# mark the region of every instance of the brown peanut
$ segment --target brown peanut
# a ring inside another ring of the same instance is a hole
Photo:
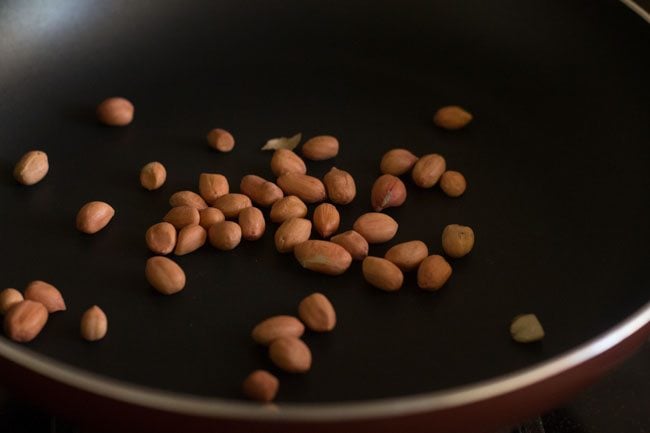
[[[240,244],[242,235],[241,227],[237,223],[230,221],[223,221],[212,226],[209,230],[208,234],[211,245],[220,250],[226,251],[234,249]]]
[[[277,178],[278,186],[288,195],[296,195],[302,200],[307,203],[314,203],[322,201],[326,198],[326,192],[323,183],[317,178],[305,174],[295,173],[286,173]]]
[[[217,223],[225,220],[225,216],[219,209],[212,207],[208,207],[199,211],[200,218],[199,223],[203,228],[207,230],[213,225]]]
[[[196,208],[188,206],[180,206],[172,208],[164,217],[162,221],[172,224],[176,229],[180,229],[184,227],[184,226],[198,224],[200,221],[200,216],[199,212]]]
[[[425,243],[418,240],[404,242],[391,247],[386,253],[384,258],[395,264],[401,271],[406,272],[415,270],[419,265],[428,255],[428,249]]]
[[[417,186],[424,188],[431,188],[436,184],[446,169],[446,161],[441,155],[435,154],[429,154],[421,157],[415,164],[412,171],[412,179]]]
[[[109,126],[126,126],[132,122],[134,115],[134,105],[128,100],[121,97],[110,97],[101,102],[97,108],[96,112],[98,120],[102,123]]]
[[[240,182],[240,191],[249,197],[252,201],[260,206],[265,207],[270,206],[277,201],[283,198],[284,194],[282,190],[274,183],[267,180],[259,176],[253,175],[245,175]]]
[[[48,312],[45,306],[39,302],[28,300],[24,300],[12,306],[5,315],[4,322],[4,327],[5,335],[15,342],[28,342],[33,340],[41,331],[45,325],[48,319]]]
[[[239,215],[238,220],[242,233],[242,238],[251,241],[256,240],[262,237],[265,231],[266,225],[264,216],[260,209],[254,207],[250,207],[242,210]]]
[[[363,236],[369,243],[382,243],[391,240],[397,232],[398,228],[398,223],[392,218],[386,214],[374,212],[370,212],[362,215],[357,219],[353,225],[353,229]]]
[[[267,403],[273,401],[279,389],[279,380],[266,370],[256,370],[247,376],[242,385],[242,390],[245,396],[252,400]]]
[[[143,166],[140,172],[140,177],[139,177],[141,185],[146,189],[150,191],[155,190],[159,188],[165,183],[167,174],[164,165],[159,162],[155,161],[154,162],[150,162]]]
[[[308,240],[294,247],[294,255],[303,268],[329,275],[339,275],[343,273],[350,267],[352,260],[351,255],[341,246],[332,242],[317,240]]]
[[[284,337],[292,337],[297,338],[303,335],[305,329],[303,324],[296,317],[285,315],[278,315],[266,319],[256,325],[253,329],[251,333],[252,338],[256,343],[267,346],[271,344],[276,339]]]
[[[305,343],[300,339],[293,337],[285,337],[274,340],[269,347],[269,355],[272,362],[278,367],[290,373],[305,373],[311,368],[312,360],[311,352]]]
[[[389,174],[384,174],[377,179],[374,184],[371,191],[371,204],[374,210],[378,212],[389,207],[396,207],[400,206],[405,202],[407,195],[406,188],[403,182],[396,176]]]
[[[369,245],[365,238],[357,232],[353,230],[350,230],[334,236],[330,240],[330,241],[340,245],[346,249],[351,255],[354,260],[363,260],[368,255]]]
[[[270,213],[270,218],[273,223],[281,223],[291,218],[302,218],[306,216],[308,211],[307,207],[304,202],[294,195],[290,195],[279,200],[272,205]]]
[[[94,234],[101,230],[108,224],[115,214],[115,210],[107,203],[99,201],[91,201],[93,202],[86,203],[79,211],[76,218],[76,225],[77,229],[86,234]]]
[[[43,281],[37,280],[29,283],[25,290],[24,298],[33,301],[38,302],[44,305],[49,313],[66,310],[66,306],[62,295],[58,289],[52,285]]]
[[[108,325],[107,317],[103,310],[96,305],[94,305],[83,313],[80,323],[80,330],[82,338],[88,341],[97,341],[103,339],[107,333]]]
[[[440,255],[431,255],[424,259],[420,264],[418,269],[417,278],[418,286],[423,289],[430,290],[437,290],[443,287],[452,274],[452,269],[448,262]]]
[[[397,148],[389,151],[384,154],[380,163],[380,171],[384,174],[391,174],[395,176],[399,176],[404,174],[411,170],[419,158],[407,149]]]
[[[300,318],[310,330],[317,332],[327,332],[333,330],[336,324],[336,314],[334,308],[328,298],[320,293],[313,293],[302,300],[299,305],[298,309]]]
[[[175,227],[171,224],[167,222],[163,222],[152,225],[145,234],[145,240],[148,247],[151,251],[157,254],[167,255],[173,251],[177,240],[177,235]]]
[[[433,118],[434,124],[442,128],[449,130],[456,130],[464,127],[473,120],[473,115],[461,107],[453,105],[440,108],[435,114]]]
[[[308,219],[300,218],[292,218],[283,222],[276,231],[274,237],[276,248],[280,253],[285,253],[292,252],[295,246],[309,239],[311,234],[312,224]]]
[[[386,291],[395,291],[400,289],[403,283],[403,275],[401,270],[394,264],[388,260],[377,257],[368,256],[363,260],[362,267],[362,272],[366,281],[373,286]]]
[[[339,148],[339,142],[335,137],[326,135],[312,137],[304,143],[301,150],[303,156],[308,159],[317,161],[329,159],[334,157],[338,154]]]
[[[206,137],[208,144],[211,148],[215,149],[221,152],[228,152],[232,151],[235,145],[235,140],[231,133],[223,129],[217,128],[210,130]]]
[[[30,151],[23,155],[14,167],[13,176],[18,182],[24,185],[32,185],[41,181],[47,174],[49,170],[49,165],[47,153],[37,150],[33,151]]]
[[[199,192],[202,198],[207,202],[212,204],[218,198],[229,193],[229,184],[227,178],[221,174],[213,173],[201,173],[199,177]]]
[[[346,171],[332,167],[328,173],[324,176],[323,181],[326,188],[329,199],[334,203],[343,205],[348,204],[356,197],[356,185],[352,176]]]
[[[186,277],[182,268],[176,263],[168,258],[160,256],[155,256],[147,259],[145,270],[145,275],[148,282],[158,291],[163,294],[168,295],[174,294],[180,291],[185,287]]]
[[[170,207],[188,206],[193,207],[199,210],[205,209],[207,205],[205,201],[200,195],[195,193],[191,191],[186,190],[184,191],[179,191],[173,194],[172,195],[169,200]]]
[[[241,210],[253,206],[250,198],[243,194],[233,193],[229,193],[220,197],[213,202],[213,207],[221,210],[226,218],[237,218]]]
[[[323,238],[327,238],[334,234],[338,230],[340,223],[340,215],[335,206],[329,203],[322,203],[315,208],[313,216],[313,221],[315,229]]]
[[[456,171],[445,171],[440,179],[440,186],[444,193],[450,197],[459,197],[465,192],[467,185],[465,177],[460,172]]]
[[[201,225],[189,225],[184,227],[179,231],[176,246],[174,252],[175,255],[181,256],[195,251],[205,244],[207,236],[206,230]]]
[[[468,254],[473,248],[475,240],[474,233],[471,227],[456,224],[452,224],[445,227],[442,234],[442,245],[443,249],[448,256],[454,258],[460,258]]]
[[[23,295],[19,291],[14,288],[6,288],[0,292],[0,315],[6,314],[9,309],[14,305],[24,300]]]
[[[274,175],[278,177],[286,173],[293,173],[306,174],[307,170],[304,162],[294,151],[287,149],[279,149],[275,150],[271,160],[271,169]]]

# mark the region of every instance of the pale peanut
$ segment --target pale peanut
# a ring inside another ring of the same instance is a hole
[[[4,329],[5,335],[15,342],[28,342],[33,340],[41,331],[45,325],[48,319],[48,312],[45,306],[39,302],[28,300],[24,300],[12,306],[5,315],[4,322]]]
[[[251,333],[252,338],[256,343],[267,346],[271,344],[276,339],[284,337],[293,337],[297,338],[303,335],[305,329],[303,324],[296,317],[285,315],[278,315],[266,319],[256,325],[253,329]]]
[[[292,373],[305,373],[311,368],[312,360],[311,352],[305,343],[300,339],[293,337],[285,337],[274,340],[269,347],[269,355],[271,360],[276,366],[285,371]]]
[[[47,153],[37,150],[26,152],[15,165],[13,173],[14,178],[20,183],[24,185],[32,185],[41,181],[47,174],[49,170],[49,165]]]
[[[270,213],[270,218],[273,223],[281,223],[291,218],[301,218],[306,216],[308,211],[307,207],[304,202],[296,196],[292,195],[291,196],[287,196],[279,200],[272,205]]]
[[[328,298],[324,295],[320,293],[313,293],[302,300],[298,307],[299,317],[310,330],[317,332],[327,332],[333,330],[336,324],[336,314],[334,308]]]
[[[6,314],[9,309],[14,305],[24,300],[23,295],[19,291],[14,288],[6,288],[0,292],[0,315]]]
[[[176,263],[168,258],[160,256],[155,256],[147,259],[145,270],[145,275],[148,282],[158,291],[163,294],[168,295],[174,294],[180,291],[185,287],[186,277],[182,268]]]
[[[302,200],[307,203],[314,203],[322,201],[326,198],[326,192],[323,183],[317,178],[305,174],[295,173],[286,173],[277,178],[278,186],[288,195],[296,195]]]
[[[314,211],[313,218],[314,227],[319,234],[324,238],[328,238],[338,230],[340,223],[340,215],[335,206],[329,203],[323,203],[318,205]]]
[[[460,258],[468,254],[472,249],[474,245],[475,239],[474,233],[471,227],[456,224],[452,224],[445,227],[442,234],[442,245],[443,249],[448,256],[454,258]]]
[[[425,243],[418,240],[404,242],[391,247],[383,257],[393,263],[404,272],[415,270],[419,265],[428,255],[428,249]]]
[[[401,270],[394,264],[388,260],[377,257],[367,256],[362,263],[362,272],[365,279],[368,283],[376,287],[385,291],[395,291],[400,289],[403,283],[403,275]]]
[[[172,195],[169,200],[170,207],[188,206],[193,207],[199,210],[205,209],[207,205],[204,199],[198,194],[192,191],[186,190],[182,191],[179,191],[173,194]]]
[[[418,268],[417,278],[418,286],[423,289],[428,290],[437,290],[444,286],[444,285],[451,276],[452,272],[452,269],[448,262],[440,255],[431,255],[424,259],[420,264]]]
[[[473,115],[461,107],[453,105],[440,108],[435,114],[433,118],[434,124],[442,128],[449,130],[456,130],[464,127],[473,120]]]
[[[199,192],[202,198],[208,203],[212,204],[215,200],[224,195],[229,193],[229,184],[227,178],[221,174],[213,173],[201,173],[199,177]]]
[[[97,341],[103,339],[107,333],[108,325],[107,317],[103,310],[96,305],[94,305],[83,313],[80,323],[80,330],[82,338],[88,341]]]
[[[341,170],[333,166],[328,173],[324,176],[323,181],[326,188],[329,199],[334,203],[343,205],[348,204],[356,197],[356,185],[354,179],[347,171]]]
[[[250,241],[260,239],[263,235],[265,231],[266,225],[264,216],[260,209],[254,207],[250,207],[242,210],[239,215],[238,220],[242,233],[242,238]]]
[[[524,315],[519,315],[514,318],[510,326],[510,333],[513,339],[514,340],[520,343],[529,343],[541,340],[545,335],[544,329],[535,314],[522,314]]]
[[[148,247],[151,251],[157,254],[167,255],[173,251],[175,246],[176,246],[177,236],[176,228],[171,224],[167,222],[162,222],[153,225],[148,229],[145,235],[145,240]]]
[[[284,194],[282,190],[274,183],[267,180],[259,176],[253,175],[245,175],[240,182],[240,191],[249,197],[252,201],[260,206],[265,207],[270,206],[277,201],[283,198]]]
[[[312,224],[308,219],[300,218],[292,218],[283,222],[276,231],[274,237],[276,248],[280,253],[285,253],[292,252],[297,245],[308,240],[311,234]]]
[[[330,241],[340,245],[346,249],[351,255],[354,260],[363,260],[368,254],[369,246],[367,240],[357,232],[353,230],[350,230],[334,236],[330,240]]]
[[[396,176],[389,174],[384,174],[377,179],[373,185],[371,192],[371,204],[374,210],[378,212],[386,208],[400,206],[405,202],[407,195],[406,188],[403,182]]]
[[[140,182],[143,187],[149,191],[158,189],[165,183],[167,174],[164,165],[159,162],[155,161],[154,162],[150,162],[143,166],[140,172]]]
[[[86,203],[79,211],[76,218],[76,226],[79,231],[88,234],[93,234],[103,229],[111,220],[115,214],[115,210],[107,203],[99,201],[91,201],[93,202]]]
[[[228,152],[232,151],[235,145],[235,140],[231,133],[223,129],[217,128],[210,130],[206,137],[209,146],[221,152]]]
[[[444,193],[450,197],[459,197],[465,192],[467,185],[465,177],[460,172],[456,171],[447,171],[443,173],[440,179],[440,186]]]
[[[441,155],[435,154],[430,154],[421,157],[414,166],[411,174],[414,182],[417,186],[424,188],[431,188],[436,184],[446,169],[446,161]]]
[[[237,218],[241,210],[253,206],[250,198],[243,194],[233,193],[228,193],[215,200],[212,205],[216,208],[222,211],[226,218]]]
[[[267,403],[273,401],[279,389],[279,380],[266,370],[256,370],[247,376],[242,385],[242,390],[245,396],[252,400],[258,401],[263,403]]]
[[[225,220],[225,216],[219,209],[212,207],[208,207],[199,211],[200,218],[199,223],[203,228],[207,230],[213,225],[217,223]]]
[[[307,171],[305,163],[296,153],[291,150],[285,149],[279,149],[275,150],[270,163],[273,174],[278,177],[286,173],[294,173],[305,174]]]
[[[304,143],[301,150],[303,156],[308,159],[313,160],[324,160],[332,158],[338,154],[339,148],[339,142],[335,137],[326,135],[312,137]]]
[[[195,251],[205,244],[207,236],[206,230],[201,225],[189,225],[184,227],[179,231],[176,246],[174,252],[175,255],[181,256]]]
[[[209,230],[208,234],[211,245],[220,250],[226,251],[234,249],[241,243],[242,233],[240,226],[236,223],[231,221],[223,221],[212,226]]]
[[[173,208],[164,216],[163,221],[167,222],[173,225],[176,229],[180,229],[184,227],[184,226],[198,224],[200,221],[200,216],[199,212],[196,208],[188,206],[179,206]]]
[[[98,120],[102,123],[109,126],[126,126],[132,122],[134,115],[134,105],[128,100],[121,97],[110,97],[101,102],[98,106],[96,112]]]
[[[399,176],[406,173],[411,170],[419,158],[407,149],[397,148],[389,151],[384,154],[380,163],[380,171],[384,174],[391,174],[395,176]]]
[[[397,232],[398,228],[398,223],[391,217],[383,213],[371,212],[362,215],[357,219],[353,225],[353,229],[363,236],[369,243],[382,243],[391,240]]]
[[[350,267],[352,260],[351,255],[341,246],[332,242],[317,240],[308,240],[294,247],[294,255],[303,268],[329,275],[339,275],[343,273]]]
[[[37,280],[29,283],[25,290],[24,298],[33,301],[38,302],[44,305],[49,313],[66,310],[66,305],[62,295],[56,287],[44,281]]]

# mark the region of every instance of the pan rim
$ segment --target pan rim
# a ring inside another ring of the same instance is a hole
[[[496,397],[530,386],[556,376],[582,364],[614,348],[650,324],[650,301],[637,311],[609,330],[569,351],[527,368],[486,380],[437,391],[406,396],[370,400],[332,403],[279,403],[271,405],[261,405],[250,402],[199,396],[138,385],[94,373],[69,365],[10,342],[5,338],[0,338],[0,356],[40,375],[68,386],[109,399],[164,412],[221,419],[244,419],[252,421],[311,421],[346,421],[369,418],[380,419],[448,409],[465,406]]]

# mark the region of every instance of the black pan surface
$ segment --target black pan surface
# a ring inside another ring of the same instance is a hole
[[[650,185],[650,27],[617,1],[331,1],[140,1],[7,2],[0,3],[0,286],[23,288],[33,278],[52,282],[64,293],[69,311],[54,315],[41,335],[29,347],[34,351],[99,374],[140,385],[191,394],[239,399],[241,380],[253,369],[266,367],[281,377],[280,401],[325,402],[373,399],[428,392],[487,379],[544,361],[604,332],[649,301]],[[395,241],[370,248],[373,255],[381,255],[394,243],[420,238],[439,254],[441,230],[450,222],[471,225],[477,234],[476,247],[469,257],[451,262],[455,273],[445,288],[435,293],[419,291],[411,274],[399,293],[384,293],[364,283],[358,262],[342,277],[327,277],[303,270],[293,258],[275,253],[271,223],[263,239],[224,254],[209,247],[176,259],[189,276],[186,290],[170,298],[158,294],[146,283],[144,231],[166,213],[168,197],[177,190],[197,188],[199,172],[225,173],[236,192],[242,175],[255,173],[271,179],[270,154],[258,150],[267,139],[296,133],[337,135],[343,147],[335,160],[308,164],[310,173],[320,177],[333,165],[354,173],[359,193],[354,203],[342,209],[342,230],[348,230],[358,215],[370,210],[369,193],[382,153],[394,147],[405,147],[420,155],[437,151],[446,157],[450,168],[464,172],[470,185],[464,197],[450,200],[437,189],[421,190],[408,181],[407,205],[386,211],[401,223]],[[304,336],[314,355],[313,369],[305,376],[279,373],[248,335],[258,321],[274,314],[295,314],[298,302],[314,290],[326,293],[338,311],[339,324],[331,334]],[[126,128],[108,128],[95,123],[93,112],[98,101],[113,95],[125,96],[136,104],[135,122]],[[51,173],[35,187],[18,186],[10,174],[14,163],[29,149],[43,149],[50,157]],[[107,229],[91,237],[74,229],[75,212],[89,200],[109,201],[118,212]],[[513,315],[535,311],[548,333],[542,343],[525,346],[512,343],[507,329]],[[92,304],[99,304],[109,316],[109,335],[97,344],[84,343],[78,333],[80,315]],[[462,104],[475,114],[475,120],[465,131],[444,132],[431,125],[434,109],[447,104]],[[159,191],[147,192],[137,184],[140,166],[157,159],[168,167],[168,183]],[[214,126],[230,130],[238,142],[232,154],[219,154],[206,147],[204,136]]]

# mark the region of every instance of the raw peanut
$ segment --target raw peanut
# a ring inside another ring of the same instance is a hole
[[[165,255],[171,253],[176,245],[177,235],[175,227],[171,224],[167,222],[162,222],[153,225],[148,229],[145,235],[145,240],[148,247],[153,253]]]
[[[277,178],[278,186],[288,195],[295,195],[307,203],[314,203],[322,201],[326,198],[326,192],[323,183],[317,178],[305,174],[295,173],[286,173]]]
[[[66,306],[64,300],[59,290],[52,285],[43,281],[37,280],[29,283],[25,290],[24,298],[33,301],[38,302],[44,305],[49,313],[53,313],[59,311],[66,311]]]
[[[363,236],[369,243],[382,243],[391,240],[397,232],[398,228],[398,223],[391,217],[383,213],[371,212],[362,215],[357,219],[353,225],[353,229]]]
[[[275,150],[271,160],[271,169],[274,175],[278,177],[286,173],[293,173],[306,174],[307,170],[304,162],[296,153],[291,150],[285,149],[278,149]]]
[[[473,230],[469,227],[456,224],[452,224],[445,227],[442,234],[442,245],[443,249],[447,255],[453,258],[460,258],[468,254],[473,248],[475,239]]]
[[[251,241],[256,240],[262,237],[265,231],[266,225],[264,216],[260,209],[254,207],[250,207],[242,210],[239,215],[238,220],[242,233],[243,239]]]
[[[386,291],[395,291],[400,289],[403,283],[403,275],[401,270],[394,264],[388,260],[382,258],[367,256],[362,263],[362,272],[366,281],[373,286]]]
[[[296,317],[285,315],[279,315],[265,319],[254,327],[251,333],[252,338],[256,343],[267,346],[271,344],[276,339],[284,337],[293,337],[297,338],[303,335],[305,327]]]
[[[82,338],[88,341],[97,341],[103,339],[107,332],[108,327],[107,318],[104,312],[96,304],[83,313],[80,324],[80,329]]]
[[[340,222],[340,216],[338,211],[335,206],[329,203],[322,203],[314,209],[313,220],[314,226],[319,234],[324,238],[328,238],[338,230]]]
[[[242,386],[242,390],[245,396],[252,400],[267,403],[273,401],[279,389],[279,380],[269,372],[264,370],[255,370],[245,379]]]
[[[514,318],[510,326],[510,332],[513,339],[514,340],[520,343],[528,343],[541,340],[545,335],[544,329],[535,314],[522,314],[524,315],[519,315]]]
[[[225,216],[219,209],[212,207],[208,207],[199,211],[200,220],[199,223],[203,228],[207,230],[213,225],[217,223],[225,220]]]
[[[396,176],[389,174],[384,174],[377,179],[374,184],[371,191],[371,204],[374,210],[378,212],[389,207],[396,207],[400,206],[405,202],[407,195],[406,188],[403,182]]]
[[[176,263],[168,258],[160,256],[155,256],[147,259],[145,270],[145,275],[148,282],[159,292],[166,295],[170,295],[179,292],[184,288],[186,281],[186,277],[182,268]]]
[[[300,339],[293,337],[285,337],[274,340],[269,347],[269,353],[271,361],[278,367],[290,373],[305,373],[311,368],[312,358],[311,352],[305,343]]]
[[[45,306],[39,302],[28,300],[24,300],[12,306],[5,315],[4,322],[4,327],[5,335],[16,342],[28,342],[33,340],[41,331],[45,325],[48,319],[48,312]]]
[[[272,205],[270,213],[270,218],[273,223],[281,223],[291,218],[301,218],[306,216],[308,211],[307,207],[304,202],[294,195],[290,195],[279,200]]]
[[[94,234],[101,230],[108,224],[115,214],[115,210],[107,203],[99,201],[91,201],[93,202],[86,203],[79,211],[76,218],[76,225],[77,229],[86,234]]]
[[[465,177],[459,172],[455,171],[447,171],[443,173],[440,179],[440,186],[444,193],[450,197],[458,197],[462,195],[465,191],[467,185]]]
[[[243,194],[233,193],[229,193],[220,197],[213,202],[213,206],[218,209],[221,210],[226,218],[237,218],[241,210],[253,206],[250,198]]]
[[[309,239],[311,234],[312,224],[308,219],[300,218],[292,218],[283,222],[276,231],[274,237],[276,248],[280,253],[285,253],[292,252],[295,246]]]
[[[199,191],[202,198],[207,202],[212,204],[218,198],[229,193],[229,184],[227,178],[221,174],[211,173],[201,173],[199,177]]]
[[[323,181],[326,188],[329,199],[334,203],[339,204],[348,204],[356,197],[356,187],[354,179],[348,172],[332,167],[328,173],[324,176]]]
[[[350,267],[352,260],[351,255],[341,246],[332,242],[317,240],[308,240],[294,247],[294,255],[303,268],[329,275],[339,275],[343,273]]]
[[[98,106],[96,112],[99,121],[104,124],[110,126],[126,126],[132,122],[134,115],[134,105],[128,100],[121,97],[110,97],[101,102]]]
[[[332,237],[330,241],[340,245],[346,249],[351,255],[354,260],[363,260],[368,255],[369,245],[365,238],[357,232],[353,230],[350,230]]]
[[[317,136],[310,139],[304,143],[301,150],[304,157],[308,159],[317,161],[329,159],[334,157],[338,154],[339,148],[339,141],[333,136],[324,135],[322,136]]]
[[[205,209],[208,206],[201,196],[191,191],[186,190],[184,191],[179,191],[173,194],[172,195],[169,200],[170,207],[188,206],[193,207],[199,210]]]
[[[206,137],[209,146],[221,152],[230,152],[234,148],[235,142],[234,138],[231,133],[223,129],[216,128],[209,131]]]
[[[472,121],[473,117],[471,113],[458,106],[446,106],[438,109],[433,118],[434,124],[442,128],[449,130],[456,130],[462,128]]]
[[[49,164],[47,155],[44,151],[34,150],[35,151],[30,151],[23,155],[14,167],[13,176],[18,182],[24,185],[32,185],[38,183],[45,177],[49,170]]]
[[[300,318],[310,330],[317,332],[325,332],[333,330],[336,324],[336,313],[330,301],[322,293],[313,293],[302,300],[299,305],[298,309]]]
[[[284,194],[282,190],[274,183],[267,180],[259,176],[253,175],[245,175],[240,182],[240,191],[244,194],[251,198],[253,202],[261,206],[266,207],[270,206],[277,201],[283,198]]]
[[[199,212],[196,208],[188,206],[179,206],[173,208],[164,216],[163,221],[167,222],[173,225],[176,229],[180,229],[185,226],[190,225],[198,224],[200,221],[200,216]]]
[[[445,284],[452,274],[452,269],[448,262],[440,255],[431,255],[424,259],[419,266],[417,276],[418,286],[423,289],[430,290],[438,290]]]
[[[237,223],[230,221],[223,221],[212,226],[209,230],[208,234],[211,245],[220,250],[225,250],[223,251],[231,250],[237,247],[241,241],[242,233],[241,228]]]
[[[24,300],[23,295],[17,290],[13,288],[6,288],[0,292],[0,315],[6,314],[9,309],[14,305]]]
[[[164,165],[159,162],[156,161],[147,163],[141,170],[140,173],[140,182],[143,187],[148,190],[155,190],[161,187],[165,183],[167,174]]]
[[[207,236],[206,230],[201,225],[188,225],[181,229],[178,234],[178,238],[174,252],[177,256],[188,254],[197,250],[205,244]]]
[[[383,257],[393,263],[404,272],[415,270],[419,265],[428,255],[428,249],[425,243],[418,240],[404,242],[391,247]]]
[[[427,154],[429,155],[422,156],[416,163],[413,168],[411,175],[415,184],[423,188],[431,188],[436,184],[446,169],[446,161],[441,155],[435,154]]]
[[[380,163],[380,171],[384,174],[391,174],[395,176],[399,176],[411,170],[419,158],[407,149],[397,148],[391,150],[384,154]]]

